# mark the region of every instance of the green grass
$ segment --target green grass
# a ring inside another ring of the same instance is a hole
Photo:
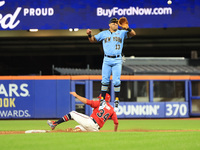
[[[0,141],[1,145],[0,148],[3,150],[44,150],[46,149],[51,150],[64,149],[75,150],[73,149],[82,150],[104,149],[125,150],[179,150],[200,150],[200,131],[191,131],[189,132],[101,132],[93,133],[95,132],[77,133],[45,133],[23,134],[18,134],[0,135]],[[132,120],[119,120],[119,130],[139,129],[152,130],[199,130],[200,126],[200,120],[184,120],[150,119],[144,120],[134,119]],[[34,129],[49,130],[49,128],[47,125],[46,120],[15,120],[11,121],[7,120],[0,120],[0,131],[22,131]],[[74,121],[70,121],[57,126],[56,130],[61,129],[65,129],[69,127],[73,127],[78,124]],[[113,130],[113,121],[109,120],[101,130]]]

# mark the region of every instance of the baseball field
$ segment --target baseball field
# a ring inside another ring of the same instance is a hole
[[[74,121],[70,121],[66,123],[63,123],[56,127],[56,129],[47,133],[29,133],[25,134],[25,130],[51,130],[47,124],[47,120],[0,120],[0,150],[45,150],[45,149],[52,150],[65,149],[72,150],[76,149],[87,150],[98,149],[129,150],[127,149],[136,150],[200,150],[200,118],[190,118],[188,119],[125,119],[119,120],[119,125],[118,132],[113,132],[113,122],[110,120],[108,120],[100,132],[79,132],[75,133],[71,132],[66,132],[67,128],[73,127],[78,124]]]

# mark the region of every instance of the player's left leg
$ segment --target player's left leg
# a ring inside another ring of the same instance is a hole
[[[113,80],[114,88],[115,96],[115,100],[114,104],[115,103],[114,109],[117,113],[118,109],[118,108],[120,96],[121,81],[120,79],[121,75],[122,65],[121,60],[116,60],[118,61],[112,68]]]
[[[104,58],[104,61],[102,67],[102,79],[101,84],[102,82],[101,90],[101,94],[100,105],[99,110],[103,109],[104,108],[106,103],[105,101],[105,97],[107,90],[108,92],[108,87],[109,85],[111,72],[112,70],[111,71],[111,66],[109,64],[109,60],[106,58]]]
[[[69,114],[67,114],[61,118],[57,121],[52,121],[48,120],[47,122],[49,126],[50,126],[53,131],[57,125],[61,123],[65,122],[71,119],[71,115]]]

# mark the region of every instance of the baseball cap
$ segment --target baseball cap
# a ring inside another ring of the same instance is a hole
[[[118,21],[118,19],[116,18],[112,18],[109,20],[109,24],[112,23],[117,23]]]
[[[111,98],[109,94],[107,93],[106,92],[105,101],[110,101],[110,97]],[[101,94],[97,97],[100,99],[101,98]]]

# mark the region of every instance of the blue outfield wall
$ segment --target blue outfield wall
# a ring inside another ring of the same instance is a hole
[[[75,109],[76,102],[74,97],[70,95],[69,91],[75,91],[77,83],[85,86],[85,94],[86,98],[91,99],[93,98],[93,81],[100,81],[101,77],[77,76],[50,76],[30,77],[26,77],[0,77],[0,119],[21,119],[54,118],[59,118],[63,116],[71,111]],[[118,118],[186,118],[192,116],[200,116],[200,113],[192,113],[192,99],[200,99],[200,96],[192,96],[191,83],[190,78],[192,78],[192,81],[200,81],[200,76],[194,77],[183,77],[185,79],[185,86],[186,90],[185,98],[185,102],[153,102],[153,97],[150,97],[150,102],[120,102],[119,111],[117,112]],[[159,77],[157,76],[148,76],[148,78],[144,76],[139,77],[137,76],[132,76],[133,80],[140,80],[138,79],[147,80],[152,82]],[[89,106],[85,106],[85,114],[90,115],[92,110]],[[166,81],[170,80],[169,77],[163,76],[161,80]],[[111,88],[111,96],[114,94]],[[153,91],[150,86],[150,92],[154,92]],[[182,77],[178,77],[179,81]],[[114,102],[111,102],[112,107]],[[173,80],[175,78],[170,76]],[[177,75],[175,77],[177,80]]]
[[[18,119],[23,118],[58,118],[62,116],[66,113],[70,111],[70,105],[71,107],[70,98],[70,93],[69,95],[70,87],[70,80],[0,80],[0,119],[9,119],[14,118]]]

